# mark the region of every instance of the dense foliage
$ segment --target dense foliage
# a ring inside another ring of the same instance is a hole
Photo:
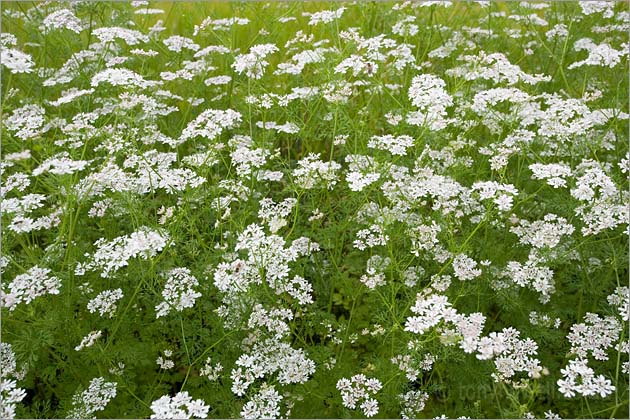
[[[3,4],[0,44],[2,80],[2,244],[0,417],[59,418],[319,417],[628,418],[629,351],[628,224],[629,218],[628,69],[630,14],[627,2],[437,2],[273,3],[249,2],[117,3],[77,1]]]

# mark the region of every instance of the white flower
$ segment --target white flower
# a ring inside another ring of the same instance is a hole
[[[454,259],[452,263],[454,272],[456,277],[460,280],[464,281],[473,279],[481,275],[482,271],[476,268],[477,266],[477,262],[464,254],[458,254]]]
[[[363,411],[364,415],[367,417],[372,417],[378,413],[379,409],[378,403],[379,402],[374,399],[370,398],[371,399],[367,399],[361,403],[360,407]]]
[[[232,68],[239,74],[246,73],[247,76],[255,79],[259,79],[263,76],[265,68],[269,64],[265,59],[266,56],[280,50],[273,44],[258,44],[251,47],[249,53],[236,56]]]
[[[531,223],[522,219],[518,221],[518,225],[510,228],[510,231],[518,235],[522,244],[528,244],[540,249],[545,247],[552,248],[557,247],[563,236],[569,236],[574,232],[574,228],[566,219],[551,213],[544,215],[543,220],[539,220]]]
[[[98,248],[94,255],[89,259],[87,263],[79,265],[75,273],[79,275],[87,270],[102,270],[101,277],[106,278],[128,264],[129,259],[138,257],[146,260],[153,257],[170,243],[168,233],[157,230],[153,230],[147,227],[141,227],[138,231],[115,238],[109,242],[102,238],[96,241],[94,245]]]
[[[180,52],[184,49],[186,49],[194,51],[198,51],[201,47],[195,43],[189,38],[177,35],[173,35],[163,40],[164,45],[171,51]]]
[[[179,419],[202,418],[206,418],[210,407],[206,405],[201,399],[193,400],[190,396],[187,391],[179,392],[173,397],[166,395],[156,400],[151,403],[151,408],[153,412],[150,417],[152,419]]]
[[[574,324],[571,328],[571,332],[566,336],[571,345],[571,352],[582,358],[586,358],[589,351],[596,360],[608,360],[608,356],[605,351],[611,347],[618,340],[622,327],[618,320],[612,316],[601,318],[596,314],[587,312],[585,316],[585,323]]]
[[[92,77],[91,84],[92,87],[96,87],[100,84],[106,82],[114,86],[132,87],[133,86],[141,88],[145,88],[159,85],[161,82],[153,81],[147,81],[140,75],[134,71],[123,68],[108,68],[96,74]]]
[[[630,288],[626,286],[616,288],[614,293],[613,293],[607,297],[608,303],[612,306],[616,307],[623,321],[628,321],[630,317]]]
[[[564,378],[558,380],[557,383],[559,390],[566,398],[571,398],[579,394],[583,396],[593,396],[598,394],[603,398],[613,393],[615,389],[610,380],[601,375],[595,376],[594,370],[587,365],[587,361],[583,359],[571,360],[567,366],[560,371]]]
[[[322,186],[331,189],[336,185],[338,178],[337,172],[341,169],[341,165],[334,161],[326,162],[319,161],[319,154],[311,153],[298,162],[298,167],[293,171],[294,181],[299,187],[306,189],[310,189]]]
[[[426,125],[433,130],[439,130],[447,126],[447,122],[445,119],[447,113],[446,109],[453,104],[453,99],[445,90],[446,83],[440,78],[436,76],[428,74],[424,74],[413,77],[409,92],[409,98],[414,106],[420,109],[407,115],[407,123],[414,125]]]
[[[103,377],[98,377],[91,380],[88,389],[79,394],[75,394],[72,399],[73,407],[68,413],[67,418],[91,418],[95,412],[103,410],[107,405],[111,399],[115,398],[117,394],[116,390],[117,384],[114,382],[106,382]]]
[[[225,130],[235,128],[242,120],[240,113],[231,109],[223,110],[219,110],[207,109],[197,116],[194,120],[190,122],[182,132],[179,141],[182,142],[200,136],[212,141],[219,136]]]
[[[466,55],[459,57],[459,61],[463,61],[467,64],[447,70],[446,75],[462,77],[466,80],[473,80],[482,79],[491,80],[496,83],[507,82],[507,85],[513,85],[520,81],[533,85],[543,81],[550,81],[552,77],[539,74],[533,75],[528,74],[522,71],[519,66],[510,63],[506,56],[500,53],[496,53],[488,54],[481,50],[478,55]]]
[[[407,135],[396,136],[390,135],[384,135],[382,136],[373,136],[368,142],[367,147],[374,148],[390,152],[392,155],[405,156],[408,148],[413,147],[414,143],[414,139]]]
[[[15,309],[17,305],[23,302],[27,304],[36,298],[48,294],[59,294],[61,285],[60,279],[54,276],[50,276],[51,269],[34,266],[25,273],[17,276],[9,284],[7,290],[0,290],[0,298],[3,307],[7,307],[11,312]]]
[[[17,381],[11,377],[21,380],[26,372],[24,368],[20,373],[16,369],[16,363],[15,354],[10,343],[0,343],[0,418],[12,419],[15,418],[16,404],[22,401],[26,396],[26,390],[17,387]]]
[[[280,403],[284,398],[275,390],[275,386],[264,383],[261,387],[260,391],[251,398],[243,407],[240,416],[245,419],[261,419],[280,418]]]
[[[75,351],[79,351],[83,349],[84,348],[90,347],[95,344],[96,340],[102,336],[102,332],[103,331],[99,330],[97,331],[93,331],[83,338],[80,344],[75,347]]]
[[[56,175],[71,174],[75,172],[84,170],[90,163],[90,161],[80,160],[75,160],[71,159],[68,152],[62,152],[47,159],[31,172],[35,176],[48,172]]]
[[[92,35],[96,36],[101,42],[106,43],[112,42],[116,39],[122,39],[129,45],[136,45],[140,43],[145,43],[149,41],[149,37],[136,30],[119,27],[101,27],[93,30]]]
[[[51,13],[44,19],[40,28],[44,33],[50,32],[51,30],[58,29],[67,29],[78,34],[84,29],[84,27],[80,19],[76,17],[72,11],[68,9],[61,9]]]
[[[342,378],[337,382],[336,387],[341,392],[342,402],[345,408],[355,409],[358,403],[365,416],[371,417],[377,414],[379,409],[378,401],[370,397],[382,389],[382,384],[378,379],[372,378],[368,378],[362,374],[358,374],[353,376],[350,380],[346,378]]]
[[[529,165],[530,170],[532,170],[534,179],[546,179],[548,184],[554,188],[564,187],[566,186],[566,182],[565,178],[572,175],[571,167],[563,163],[553,163],[551,164],[533,164]]]
[[[418,418],[419,413],[424,409],[426,401],[428,400],[429,396],[426,392],[416,391],[408,391],[407,393],[399,395],[403,408],[400,416],[404,419],[409,419]]]
[[[167,273],[168,276],[162,295],[165,301],[156,306],[156,319],[166,315],[173,309],[180,312],[184,309],[193,307],[197,298],[202,295],[192,288],[199,285],[198,280],[193,276],[188,268],[182,268],[174,268]]]
[[[16,49],[8,48],[4,46],[0,46],[0,52],[1,62],[10,72],[15,74],[20,73],[31,73],[35,64],[32,58],[29,54],[23,52]]]
[[[572,69],[584,66],[584,65],[595,66],[600,66],[612,68],[621,62],[623,56],[628,54],[627,51],[620,50],[616,50],[606,43],[596,44],[589,38],[583,38],[575,42],[574,47],[575,51],[587,50],[589,55],[586,59],[573,63],[568,66],[568,69]]]
[[[111,318],[114,314],[117,309],[117,301],[121,299],[123,295],[122,289],[118,288],[113,290],[106,290],[100,293],[94,298],[89,301],[87,305],[87,309],[92,313],[98,312],[102,316],[106,314]]]
[[[47,130],[44,126],[45,118],[45,111],[43,107],[34,104],[32,105],[28,105],[15,109],[11,115],[11,116],[4,118],[4,126],[10,131],[14,132],[14,135],[22,140],[28,140],[39,136]]]
[[[317,25],[321,23],[328,23],[332,22],[337,19],[340,19],[346,9],[344,6],[336,10],[327,10],[319,12],[312,13],[304,12],[302,16],[306,16],[310,17],[308,24],[312,26]]]

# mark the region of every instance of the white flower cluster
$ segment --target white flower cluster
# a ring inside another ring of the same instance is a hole
[[[153,412],[150,417],[152,419],[174,419],[207,418],[210,407],[204,403],[204,401],[200,399],[193,400],[186,390],[178,393],[172,397],[165,395],[156,400],[151,403],[151,408]]]
[[[269,63],[264,59],[270,54],[279,51],[278,47],[273,44],[257,44],[250,48],[249,53],[237,55],[234,60],[232,67],[238,74],[246,73],[247,77],[255,79],[259,79],[263,76],[265,69]]]
[[[452,264],[455,276],[460,280],[464,281],[473,279],[480,276],[482,273],[481,269],[477,269],[478,262],[464,254],[459,254],[454,257]]]
[[[608,303],[612,306],[616,307],[622,320],[628,322],[630,318],[630,288],[626,286],[617,287],[614,293],[610,294],[607,298]]]
[[[183,309],[193,307],[197,298],[201,296],[201,293],[194,290],[199,284],[197,279],[192,274],[188,268],[183,267],[170,270],[167,274],[168,277],[162,293],[164,301],[156,306],[156,319],[166,315],[172,310],[181,312]]]
[[[150,151],[140,155],[131,155],[124,163],[125,169],[135,169],[135,173],[125,172],[112,160],[102,167],[100,171],[91,173],[82,179],[75,188],[80,197],[93,196],[102,196],[108,190],[115,192],[131,192],[137,194],[145,194],[159,190],[163,190],[170,194],[182,191],[188,188],[196,188],[205,182],[205,178],[198,176],[191,170],[187,168],[172,168],[171,166],[177,158],[177,153],[163,153],[155,151]]]
[[[441,340],[444,344],[448,345],[460,340],[460,347],[467,353],[479,353],[475,356],[481,360],[494,359],[496,371],[492,376],[498,381],[506,382],[518,372],[527,372],[529,377],[538,378],[543,370],[536,356],[538,347],[532,339],[519,339],[520,332],[512,327],[506,328],[499,332],[492,332],[487,336],[481,336],[486,319],[482,313],[473,313],[467,316],[459,313],[451,305],[446,296],[435,294],[424,294],[419,293],[415,305],[410,309],[415,315],[407,318],[404,330],[419,334],[423,334],[431,328],[443,323]],[[455,330],[450,329],[449,325],[453,326]]]
[[[307,64],[321,63],[326,60],[325,53],[331,52],[335,49],[319,47],[311,50],[304,50],[297,53],[291,57],[290,61],[281,63],[278,64],[277,69],[273,73],[277,75],[286,74],[298,75],[302,73]]]
[[[208,357],[205,363],[203,368],[199,371],[200,376],[205,376],[211,381],[217,381],[220,377],[221,373],[223,370],[223,365],[218,361],[213,367],[211,357]]]
[[[446,127],[448,122],[445,118],[447,114],[447,108],[453,105],[453,99],[445,90],[446,83],[440,78],[436,76],[428,74],[424,74],[413,77],[409,90],[409,98],[414,106],[420,110],[409,113],[406,120],[409,124],[422,126],[426,125],[432,130],[440,130]]]
[[[143,89],[150,87],[157,86],[161,83],[159,82],[146,80],[139,74],[131,70],[123,68],[108,68],[97,73],[92,77],[91,84],[92,87],[96,87],[105,82],[113,86],[136,87]]]
[[[563,378],[557,381],[559,390],[565,397],[570,398],[578,394],[584,396],[593,396],[598,394],[603,398],[611,394],[615,389],[610,380],[601,375],[596,376],[594,370],[588,366],[588,357],[589,353],[597,360],[603,361],[608,360],[607,350],[614,347],[620,337],[622,325],[615,317],[609,316],[602,318],[593,313],[586,313],[584,323],[574,324],[571,328],[571,332],[566,336],[571,345],[571,353],[578,356],[574,359],[570,360],[568,365],[561,371]],[[622,352],[621,346],[617,349]]]
[[[366,264],[366,274],[361,276],[360,280],[367,288],[372,289],[381,286],[385,284],[385,271],[391,262],[389,257],[384,258],[379,255],[374,255],[369,258]]]
[[[410,229],[408,233],[412,243],[411,249],[411,253],[416,256],[420,256],[421,251],[431,251],[439,246],[439,240],[437,236],[441,231],[441,227],[433,220],[431,220],[431,224],[419,224]]]
[[[594,370],[587,365],[587,361],[583,359],[575,359],[570,361],[568,365],[560,371],[564,377],[557,381],[560,393],[569,398],[576,396],[576,393],[583,396],[593,396],[598,394],[603,398],[611,394],[615,391],[615,387],[610,380],[601,375],[596,376]]]
[[[48,294],[59,294],[61,285],[60,279],[50,275],[51,269],[34,266],[25,273],[17,276],[9,283],[7,289],[0,289],[0,298],[1,306],[13,311],[19,303],[24,303],[28,304],[36,298]]]
[[[362,229],[357,232],[357,239],[353,243],[353,247],[363,251],[364,250],[377,246],[386,246],[389,239],[389,235],[385,234],[383,228],[380,226],[375,224],[366,229]]]
[[[414,146],[414,140],[411,136],[405,135],[396,136],[390,135],[384,135],[380,136],[373,136],[368,142],[367,147],[373,148],[390,152],[392,155],[403,156],[407,155],[407,149]]]
[[[12,198],[4,199],[2,208],[0,210],[3,214],[10,213],[8,214],[14,213],[22,215],[44,206],[44,202],[47,197],[41,194],[27,194],[19,198]]]
[[[22,140],[27,140],[35,138],[46,132],[48,127],[44,126],[45,120],[45,109],[39,105],[32,104],[23,106],[14,110],[12,114],[8,117],[3,117],[3,122],[6,128],[14,134],[18,138]]]
[[[527,287],[541,294],[539,300],[543,303],[549,302],[551,296],[555,291],[555,283],[553,279],[553,271],[548,267],[542,265],[540,260],[535,253],[530,253],[528,259],[524,264],[514,261],[509,261],[503,273],[503,276],[509,278],[517,285],[521,287]]]
[[[283,124],[279,124],[274,121],[268,121],[264,122],[259,120],[256,124],[257,127],[262,128],[268,130],[274,130],[278,132],[290,134],[294,134],[299,133],[300,127],[294,123],[290,122],[287,122]]]
[[[7,68],[12,74],[25,73],[31,73],[35,64],[31,56],[28,54],[16,49],[7,47],[3,45],[0,45],[0,56],[2,57],[1,64]]]
[[[366,187],[374,183],[380,179],[381,175],[378,171],[377,162],[369,156],[352,154],[346,156],[345,161],[349,163],[346,178],[350,190],[357,192],[361,191]]]
[[[283,385],[306,382],[315,371],[315,363],[305,355],[304,350],[292,348],[288,343],[279,342],[276,338],[270,338],[254,345],[250,352],[242,355],[236,361],[236,367],[231,372],[231,378],[233,382],[231,389],[238,396],[244,395],[252,384],[258,379],[277,374],[277,381]]]
[[[561,324],[561,319],[557,317],[552,319],[549,315],[545,314],[541,314],[535,311],[531,311],[529,314],[529,320],[532,325],[543,326],[548,327],[559,328]]]
[[[574,228],[565,218],[549,213],[544,216],[543,220],[530,222],[519,218],[518,225],[510,228],[510,232],[514,233],[519,236],[519,240],[521,244],[528,244],[539,249],[547,247],[554,248],[560,243],[563,236],[569,236],[574,232]]]
[[[572,175],[571,167],[563,163],[541,164],[537,163],[529,165],[529,167],[533,174],[533,179],[545,179],[548,185],[552,186],[553,188],[566,187],[566,178]]]
[[[284,320],[293,320],[293,314],[290,310],[285,308],[279,309],[274,308],[274,309],[267,310],[260,304],[256,304],[253,309],[248,321],[248,327],[253,330],[256,330],[261,327],[265,327],[272,336],[276,339],[280,339],[290,332],[290,327]]]
[[[184,48],[192,51],[198,51],[201,47],[189,38],[177,35],[174,35],[167,38],[162,41],[168,50],[175,52],[181,52]]]
[[[96,330],[98,331],[93,331],[83,338],[80,344],[75,347],[75,351],[80,351],[85,348],[90,347],[94,345],[97,339],[99,339],[102,335],[102,331],[100,330]]]
[[[319,250],[319,245],[305,238],[298,238],[286,249],[284,239],[276,235],[265,235],[262,227],[253,223],[245,229],[238,237],[236,251],[245,250],[248,254],[247,260],[237,259],[229,263],[225,262],[219,264],[214,272],[214,282],[216,287],[228,297],[246,293],[251,284],[260,284],[264,281],[260,273],[265,272],[264,280],[275,290],[276,294],[286,293],[296,299],[302,304],[312,302],[312,286],[300,276],[295,276],[292,280],[289,276],[289,263],[295,261],[300,257]],[[225,303],[230,303],[229,298]]]
[[[288,198],[279,203],[275,203],[271,198],[265,198],[260,201],[260,208],[258,214],[259,217],[268,225],[270,232],[275,234],[279,229],[287,225],[286,217],[290,214],[293,208],[297,204],[297,199],[293,198]]]
[[[436,359],[434,355],[428,353],[421,359],[412,356],[408,354],[395,356],[390,360],[393,364],[397,365],[399,369],[405,373],[406,378],[410,381],[416,381],[422,371],[430,371]]]
[[[218,85],[224,85],[229,84],[233,77],[225,75],[220,75],[222,76],[215,76],[208,78],[204,80],[204,84],[207,86]]]
[[[396,24],[392,26],[392,33],[396,34],[403,37],[412,37],[416,35],[419,31],[419,26],[410,22],[416,21],[416,16],[409,15],[399,20]]]
[[[419,293],[417,296],[416,302],[410,309],[415,315],[407,318],[405,325],[405,330],[417,334],[423,334],[429,329],[439,324],[442,320],[451,321],[455,319],[457,312],[451,305],[446,296],[436,294],[432,294],[425,296]]]
[[[243,407],[240,413],[240,416],[245,419],[270,419],[281,418],[280,408],[280,404],[283,398],[275,389],[274,385],[270,385],[265,383],[261,385],[259,392],[254,395]]]
[[[371,76],[376,73],[376,71],[378,68],[378,64],[371,61],[366,60],[363,56],[354,54],[349,57],[343,60],[335,67],[334,72],[340,74],[344,74],[350,69],[352,69],[352,76],[356,77],[362,74],[366,74],[367,76]]]
[[[232,161],[232,164],[236,166],[236,173],[240,176],[248,176],[255,172],[257,176],[260,172],[253,171],[257,170],[265,165],[270,154],[269,150],[265,148],[257,148],[253,147],[253,142],[251,136],[239,135],[235,135],[230,139],[228,143],[231,149],[230,157]]]
[[[619,191],[612,179],[606,174],[599,163],[591,160],[584,160],[576,169],[576,173],[581,174],[577,179],[575,188],[571,189],[571,196],[584,203],[575,209],[576,214],[582,218],[585,224],[581,231],[585,235],[594,235],[606,229],[612,229],[622,224],[629,224],[630,212],[628,208],[630,201],[630,195]]]
[[[159,369],[167,370],[171,369],[175,367],[175,362],[174,364],[173,360],[169,359],[173,354],[172,350],[166,348],[163,352],[163,356],[159,356],[156,360],[157,365],[161,368]]]
[[[622,327],[618,320],[612,316],[601,318],[596,314],[587,312],[584,318],[585,323],[574,324],[571,328],[571,332],[566,336],[571,345],[571,353],[576,355],[581,359],[587,358],[589,351],[596,360],[608,360],[608,356],[605,351],[611,347],[618,339]]]
[[[513,121],[526,116],[532,119],[533,98],[528,94],[516,88],[492,88],[475,93],[470,109],[480,117],[483,124],[495,134],[499,134],[501,130],[501,123],[508,121]],[[509,112],[502,112],[494,108],[501,103],[505,103],[509,104]],[[528,122],[533,123],[533,121]]]
[[[492,375],[495,380],[499,382],[506,382],[518,372],[526,372],[529,378],[539,378],[545,369],[540,365],[540,361],[536,358],[538,347],[537,343],[530,338],[520,339],[520,332],[512,327],[508,327],[499,332],[492,332],[487,336],[481,338],[477,344],[478,353],[476,357],[481,360],[485,360],[494,359],[495,368],[497,372]]]
[[[16,371],[16,359],[11,344],[7,343],[0,343],[0,418],[7,419],[11,419],[15,418],[16,404],[20,403],[26,396],[26,392],[23,388],[18,388],[16,379],[11,379],[11,377],[20,378],[24,375]]]
[[[62,208],[59,207],[54,209],[52,213],[35,219],[21,215],[16,215],[7,227],[10,230],[16,233],[26,233],[45,229],[49,229],[60,224],[61,220]]]
[[[117,309],[117,302],[122,299],[123,295],[122,289],[118,288],[113,290],[106,290],[100,293],[94,298],[89,301],[87,305],[87,308],[91,314],[97,312],[102,316],[107,315],[111,318],[113,317]]]
[[[94,93],[94,88],[84,89],[70,88],[70,89],[62,91],[61,96],[57,100],[53,101],[48,101],[49,104],[55,107],[72,102],[76,99],[80,97]]]
[[[40,29],[43,33],[47,33],[53,30],[63,29],[67,29],[78,34],[84,29],[84,27],[80,19],[76,17],[72,11],[64,8],[50,13],[42,22]]]
[[[428,400],[429,396],[426,392],[416,391],[408,391],[407,393],[399,395],[399,399],[401,403],[403,408],[400,414],[402,419],[412,419],[419,418],[419,413],[424,409],[426,401]]]
[[[15,173],[6,177],[4,184],[0,186],[0,197],[5,197],[8,192],[15,190],[22,192],[26,191],[25,190],[31,183],[29,176],[23,173]]]
[[[481,50],[478,55],[466,55],[459,57],[460,61],[467,63],[461,66],[446,70],[446,75],[453,76],[462,77],[466,80],[475,80],[480,79],[491,80],[496,83],[507,82],[507,86],[522,82],[532,85],[545,81],[550,81],[552,77],[539,74],[535,75],[531,75],[522,71],[519,66],[510,63],[506,56],[500,53],[496,53],[488,54]]]
[[[142,227],[129,235],[124,235],[108,241],[104,238],[98,239],[94,244],[98,249],[90,259],[85,263],[80,263],[75,270],[75,275],[82,275],[88,270],[101,270],[101,277],[106,278],[128,264],[130,259],[138,257],[146,260],[155,256],[169,244],[169,235],[165,232],[151,229],[147,227]],[[90,257],[89,252],[84,255]]]
[[[103,377],[98,377],[91,380],[88,389],[74,395],[72,400],[73,408],[68,412],[67,419],[82,419],[97,418],[93,416],[95,412],[104,410],[109,402],[115,397],[117,393],[116,389],[117,385],[115,382],[106,382]]]
[[[362,374],[356,374],[351,379],[343,378],[337,382],[336,387],[341,393],[343,406],[355,410],[358,404],[363,413],[367,417],[372,417],[378,413],[379,409],[378,401],[372,397],[382,389],[382,384],[378,379],[372,378],[368,378]]]
[[[321,23],[330,23],[338,19],[340,19],[346,9],[344,6],[336,10],[328,10],[312,13],[304,12],[302,15],[310,18],[308,24],[312,26],[317,25]]]
[[[493,181],[480,181],[474,183],[472,186],[472,190],[478,192],[480,200],[486,200],[491,199],[500,211],[505,212],[511,209],[513,205],[513,198],[518,195],[518,190],[511,184],[503,184]]]
[[[242,26],[249,24],[250,20],[246,18],[236,17],[227,18],[219,19],[212,19],[212,17],[206,17],[199,26],[195,24],[193,34],[195,36],[199,34],[199,33],[209,27],[211,27],[213,31],[224,31],[229,30],[233,26],[237,25]]]
[[[595,44],[592,39],[587,38],[583,38],[575,42],[574,47],[576,51],[586,50],[588,53],[588,57],[583,60],[575,62],[569,65],[567,69],[573,69],[587,65],[590,66],[602,66],[612,68],[621,62],[621,58],[625,55],[627,56],[629,52],[622,50],[616,50],[606,43]]]
[[[604,1],[584,1],[578,2],[581,8],[584,15],[589,15],[597,13],[602,13],[602,18],[610,18],[614,16],[614,9],[615,2],[603,0]]]
[[[197,116],[194,120],[190,122],[182,132],[179,141],[180,143],[198,136],[203,137],[209,140],[214,140],[225,130],[234,128],[240,124],[242,117],[240,113],[231,109],[221,110],[207,109]]]
[[[116,39],[121,39],[128,45],[136,45],[141,43],[145,43],[149,41],[149,37],[136,30],[119,27],[101,27],[93,30],[91,33],[103,43],[108,43],[112,42]]]
[[[56,175],[71,174],[75,172],[84,170],[90,163],[90,161],[80,160],[75,160],[71,159],[68,152],[62,152],[45,160],[31,172],[35,176],[48,172]]]
[[[324,162],[319,159],[319,154],[311,153],[296,163],[298,166],[293,171],[294,182],[300,187],[306,189],[312,189],[318,187],[323,186],[330,190],[335,186],[338,180],[338,172],[341,168],[341,165],[334,161]]]

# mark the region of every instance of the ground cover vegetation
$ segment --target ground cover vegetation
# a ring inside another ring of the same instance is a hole
[[[628,418],[628,310],[628,172],[628,63],[630,16],[628,2],[242,2],[3,2],[0,47],[2,79],[1,246],[0,418],[271,418],[275,417],[322,418]]]

